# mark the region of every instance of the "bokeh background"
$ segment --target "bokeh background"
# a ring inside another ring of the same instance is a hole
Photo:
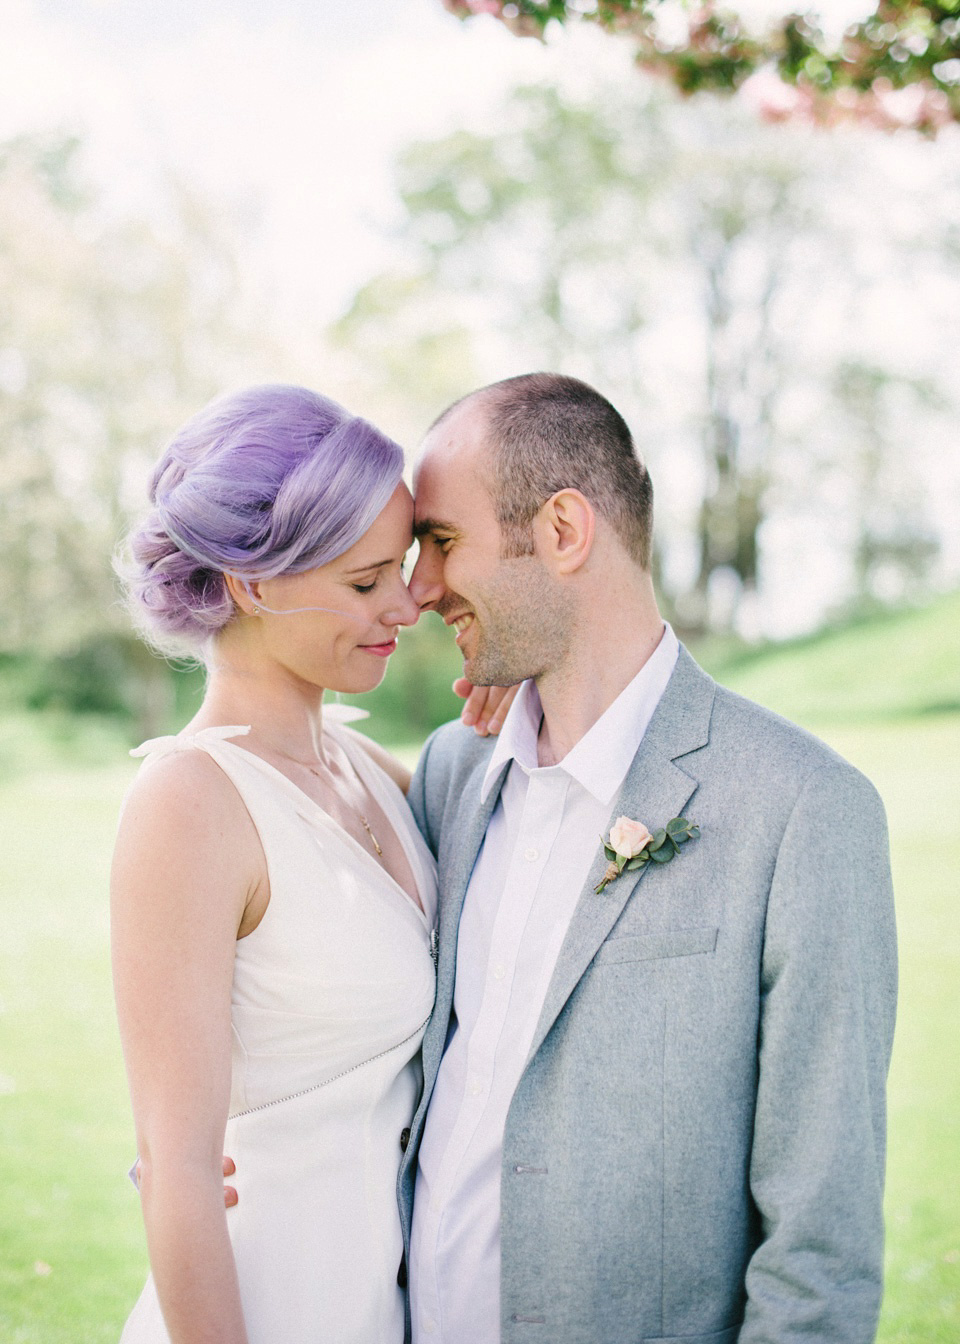
[[[657,43],[646,48],[621,3],[613,33],[595,22],[599,4],[441,0],[272,1],[0,0],[0,1338],[13,1344],[94,1344],[115,1340],[146,1269],[136,1196],[125,1178],[133,1137],[110,996],[106,889],[112,834],[136,741],[180,726],[200,703],[202,673],[159,661],[132,637],[111,573],[111,553],[144,504],[147,472],[165,438],[213,394],[254,381],[299,381],[333,395],[414,449],[422,430],[449,401],[483,382],[538,367],[591,380],[625,412],[656,482],[658,586],[666,613],[717,678],[817,731],[877,781],[890,816],[903,960],[901,1013],[891,1083],[887,1293],[879,1339],[934,1344],[960,1338],[960,932],[960,462],[956,354],[960,341],[960,59],[960,5],[886,1],[863,43],[887,65],[857,92],[820,56],[812,19],[780,43],[782,80],[753,37],[787,12],[776,0],[740,4],[743,31],[665,0]],[[460,663],[447,631],[431,616],[404,635],[365,728],[412,760],[429,729],[457,712],[450,685]],[[824,50],[876,6],[836,0],[821,7]]]

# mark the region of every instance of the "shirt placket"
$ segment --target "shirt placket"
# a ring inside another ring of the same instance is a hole
[[[514,1050],[518,1042],[532,1039],[541,1005],[513,995],[516,969],[540,883],[560,827],[569,777],[561,770],[528,770],[515,763],[528,777],[521,819],[492,928],[480,1010],[466,1050],[466,1072],[463,1100],[442,1161],[430,1219],[433,1246],[430,1305],[420,1328],[432,1337],[442,1321],[440,1282],[443,1272],[442,1226],[446,1203],[488,1106],[499,1100],[492,1095],[497,1055],[504,1041]],[[501,1078],[500,1089],[514,1087]]]

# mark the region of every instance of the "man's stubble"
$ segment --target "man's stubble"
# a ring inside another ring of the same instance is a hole
[[[479,602],[469,604],[475,615],[474,625],[468,635],[475,647],[464,663],[464,675],[476,686],[511,686],[529,678],[540,677],[559,668],[567,654],[575,624],[575,613],[570,601],[534,555],[504,560],[493,577],[477,595]],[[466,600],[452,593],[437,607],[441,615],[462,611]]]

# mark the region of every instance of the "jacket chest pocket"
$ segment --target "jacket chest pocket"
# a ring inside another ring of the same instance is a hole
[[[719,931],[715,926],[616,936],[610,938],[601,945],[594,958],[595,966],[707,954],[715,951]]]

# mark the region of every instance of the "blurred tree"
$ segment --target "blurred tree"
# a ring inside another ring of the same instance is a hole
[[[436,288],[423,275],[391,273],[375,276],[357,291],[347,311],[326,333],[331,355],[340,359],[344,368],[342,398],[346,404],[363,408],[363,414],[403,444],[415,444],[437,407],[447,404],[478,379],[472,334],[460,309],[440,301]]]
[[[6,298],[0,314],[0,621],[0,653],[28,651],[63,661],[51,684],[69,708],[107,699],[126,703],[146,732],[163,724],[171,699],[169,672],[129,632],[112,574],[110,557],[132,514],[145,506],[143,487],[149,464],[172,428],[222,387],[249,337],[238,318],[238,281],[231,251],[206,206],[171,182],[162,225],[110,218],[80,178],[76,139],[22,137],[0,145],[0,287]],[[103,677],[127,682],[110,693],[94,684]]]
[[[836,404],[849,423],[857,449],[849,476],[854,537],[852,556],[855,587],[851,602],[857,610],[872,602],[907,602],[925,591],[927,577],[940,551],[940,542],[927,517],[923,487],[910,456],[892,452],[892,443],[925,407],[948,409],[938,388],[928,380],[892,375],[890,370],[860,361],[842,361],[835,370],[833,381]]]
[[[774,121],[795,117],[826,124],[852,119],[888,129],[910,126],[929,134],[960,118],[960,0],[879,0],[871,13],[846,28],[839,40],[825,33],[813,5],[807,13],[790,9],[764,32],[753,31],[738,14],[736,0],[723,4],[713,0],[441,0],[447,10],[463,18],[484,14],[493,16],[518,35],[542,38],[548,25],[583,21],[631,39],[639,67],[666,76],[681,92],[745,90],[761,113]]]

